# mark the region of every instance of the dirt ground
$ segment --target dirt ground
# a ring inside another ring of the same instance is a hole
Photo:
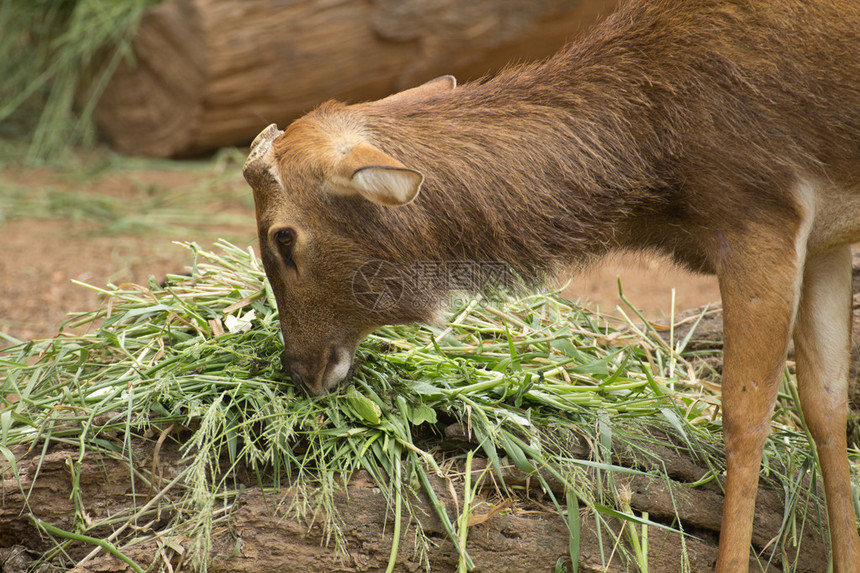
[[[92,177],[82,178],[78,170],[5,168],[0,174],[0,332],[20,340],[54,336],[70,313],[93,310],[100,305],[98,292],[78,285],[75,280],[100,288],[108,284],[145,283],[152,277],[161,281],[167,273],[182,273],[190,261],[188,251],[173,241],[194,242],[207,246],[222,236],[239,245],[250,245],[256,242],[250,191],[246,194],[238,165],[225,177],[210,168],[176,163],[159,169],[117,169]],[[129,207],[115,214],[137,224],[111,226],[111,212],[92,215],[85,204],[88,197],[95,206],[102,198]],[[183,207],[204,223],[184,228],[160,223],[166,213],[172,220],[181,219]],[[78,199],[66,215],[58,197],[66,191]],[[30,193],[38,198],[16,208],[17,197]],[[226,214],[231,215],[227,226],[217,224]],[[216,189],[217,200],[210,202],[211,186]],[[139,206],[149,212],[128,212]],[[208,213],[216,223],[205,223]]]
[[[73,283],[77,281],[100,287],[108,283],[145,283],[151,276],[160,281],[167,273],[180,273],[189,262],[188,252],[172,241],[194,241],[207,246],[220,236],[226,236],[239,246],[256,245],[252,206],[238,164],[212,184],[228,191],[228,198],[210,204],[205,182],[214,177],[210,170],[182,167],[182,163],[159,168],[118,170],[82,181],[80,175],[62,170],[10,168],[0,171],[0,199],[24,190],[35,195],[47,186],[56,194],[65,191],[118,199],[132,204],[185,189],[188,209],[216,214],[231,213],[237,220],[227,228],[211,224],[181,232],[157,229],[106,232],[104,222],[95,222],[78,211],[64,215],[60,208],[46,217],[43,209],[21,210],[12,217],[0,211],[0,332],[20,340],[54,336],[69,313],[97,309],[99,293]],[[620,256],[606,261],[580,276],[574,276],[564,293],[572,299],[583,298],[590,306],[612,314],[619,303],[617,280],[620,276],[626,298],[652,318],[670,315],[674,287],[676,312],[720,300],[715,278],[693,275],[671,265],[668,261],[651,257]],[[152,212],[141,215],[158,216]]]

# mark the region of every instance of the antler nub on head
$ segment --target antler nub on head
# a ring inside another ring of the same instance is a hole
[[[243,166],[243,174],[246,180],[256,192],[271,184],[280,184],[280,179],[272,148],[273,141],[283,133],[274,122],[258,134],[251,144],[251,151]]]

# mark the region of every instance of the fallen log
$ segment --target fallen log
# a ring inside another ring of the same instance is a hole
[[[94,524],[114,515],[131,515],[132,509],[148,516],[137,521],[139,536],[157,533],[169,525],[170,513],[162,501],[181,494],[166,487],[184,468],[179,444],[169,440],[161,447],[135,439],[132,444],[139,464],[135,488],[129,466],[109,456],[87,456],[77,466],[78,450],[64,445],[27,452],[20,445],[12,448],[17,461],[17,475],[4,460],[0,460],[3,494],[0,504],[0,548],[2,571],[24,571],[33,564],[30,556],[50,549],[54,542],[35,528],[32,516],[67,531],[75,531],[75,512]],[[326,527],[326,509],[315,508],[311,515],[299,516],[289,504],[295,491],[289,484],[279,491],[261,491],[249,475],[248,485],[229,511],[229,525],[214,529],[208,570],[216,573],[286,571],[383,572],[389,562],[394,528],[394,510],[367,473],[358,471],[343,490],[334,493],[332,506],[344,544],[338,552]],[[500,496],[491,472],[483,473],[486,462],[476,458],[471,469],[478,491],[466,547],[478,570],[518,573],[527,569],[552,570],[556,562],[568,560],[568,527],[539,488],[537,479],[509,467],[503,473],[511,493]],[[708,470],[673,449],[654,445],[654,454],[666,475],[616,476],[615,486],[627,488],[633,513],[676,527],[679,518],[688,536],[683,542],[678,534],[653,527],[648,530],[650,571],[682,571],[684,547],[692,571],[713,570],[723,496],[716,482],[690,487],[689,480],[699,480]],[[416,517],[431,543],[425,560],[415,549],[415,526],[404,512],[396,571],[421,571],[428,562],[432,571],[456,571],[458,556],[430,502],[418,494]],[[121,547],[122,553],[145,568],[185,570],[192,540],[175,531],[144,542]],[[603,556],[592,516],[581,514],[579,571],[628,571],[620,557],[612,558],[606,570],[602,564],[615,543],[603,528]],[[783,520],[783,495],[763,487],[757,499],[755,547],[770,548]],[[64,547],[78,573],[133,571],[130,566],[102,550],[83,542]],[[446,479],[431,476],[432,486],[452,522],[462,513],[463,485],[461,467]],[[816,572],[827,559],[827,548],[810,522],[802,531],[804,551],[796,565],[796,572]],[[147,487],[141,476],[157,464],[160,468],[155,490]],[[613,462],[649,470],[653,468],[622,456]],[[88,533],[101,538],[117,531],[116,525]],[[546,480],[558,499],[565,495],[560,483]],[[626,542],[620,522],[610,519],[610,526]],[[504,510],[494,512],[492,507],[502,505]],[[159,488],[167,494],[159,501]]]
[[[268,123],[285,124],[331,97],[352,101],[375,99],[444,74],[454,73],[463,80],[488,74],[511,62],[546,57],[602,15],[610,14],[619,0],[538,0],[531,2],[484,0],[478,2],[407,0],[377,0],[370,2],[307,0],[276,2],[269,0],[167,0],[146,13],[133,44],[135,63],[121,65],[102,95],[97,111],[98,126],[117,148],[125,153],[162,157],[191,155],[222,146],[248,142]]]

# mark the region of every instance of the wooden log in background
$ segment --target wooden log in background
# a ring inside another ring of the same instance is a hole
[[[283,3],[273,0],[166,0],[145,15],[133,45],[136,63],[121,66],[104,92],[96,114],[100,129],[122,152],[160,157],[187,156],[223,146],[249,142],[268,123],[286,124],[330,97],[353,102],[378,98],[451,72],[462,81],[487,75],[512,62],[546,57],[616,7],[619,0],[478,0],[470,3],[459,0],[297,0]]]

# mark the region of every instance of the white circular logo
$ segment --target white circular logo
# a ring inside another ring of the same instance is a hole
[[[362,264],[356,271],[352,280],[352,292],[357,303],[363,308],[379,312],[389,309],[399,301],[403,293],[404,278],[399,269],[393,264],[387,261],[374,259]]]

